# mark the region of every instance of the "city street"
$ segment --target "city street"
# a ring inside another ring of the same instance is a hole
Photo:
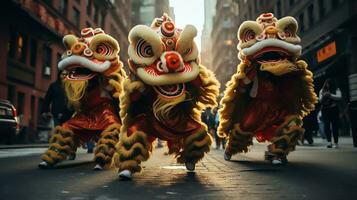
[[[116,170],[112,169],[105,171],[92,171],[91,154],[86,153],[83,149],[79,150],[76,161],[68,161],[51,170],[41,170],[37,168],[40,154],[45,148],[9,149],[0,149],[0,198],[6,200],[11,199],[32,200],[49,199],[53,200],[62,199],[82,200],[89,199],[102,200],[133,199],[266,199],[354,199],[357,194],[357,148],[352,148],[350,138],[343,139],[339,149],[326,149],[320,140],[313,146],[299,146],[296,152],[293,152],[289,158],[290,162],[287,166],[272,166],[263,160],[265,145],[255,144],[251,152],[245,155],[239,155],[232,157],[232,161],[228,162],[223,160],[223,151],[214,149],[196,166],[196,173],[187,173],[184,166],[177,165],[171,157],[164,155],[165,149],[156,149],[151,159],[144,163],[144,171],[140,174],[135,174],[133,181],[120,181],[117,176]]]

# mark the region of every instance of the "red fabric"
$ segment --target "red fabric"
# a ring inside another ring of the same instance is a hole
[[[195,133],[204,128],[202,125],[195,121],[190,118],[181,119],[173,120],[168,121],[164,124],[160,122],[153,116],[149,116],[145,114],[141,114],[143,115],[138,116],[133,120],[134,122],[128,129],[128,136],[137,131],[142,131],[149,135],[151,139],[152,138],[159,138],[163,140],[170,141],[174,141]]]
[[[120,123],[119,117],[114,108],[112,104],[110,99],[101,97],[95,91],[90,94],[87,103],[84,107],[83,111],[76,113],[74,117],[65,122],[62,126],[72,131],[77,135],[78,135],[81,141],[85,142],[91,139],[97,140],[99,134],[103,131],[110,125],[116,123]]]
[[[258,84],[258,92],[256,97],[252,99],[246,107],[241,123],[241,129],[244,131],[254,132],[256,135],[258,141],[263,141],[268,140],[275,136],[276,129],[280,124],[284,122],[285,117],[289,115],[291,104],[290,106],[292,95],[291,86],[292,88],[291,79],[288,77],[282,77],[278,84],[274,83],[266,78],[260,78]]]

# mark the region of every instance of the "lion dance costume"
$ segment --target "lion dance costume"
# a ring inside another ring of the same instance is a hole
[[[116,40],[99,29],[86,28],[81,31],[81,37],[78,38],[73,35],[67,35],[62,39],[67,51],[63,54],[62,59],[58,64],[59,70],[64,70],[69,73],[63,81],[63,85],[70,107],[75,110],[75,114],[67,121],[53,130],[53,135],[50,140],[50,147],[42,156],[43,161],[39,165],[40,168],[46,168],[51,167],[67,158],[67,156],[74,155],[78,146],[83,143],[89,140],[97,141],[95,152],[95,169],[101,169],[111,163],[113,155],[115,151],[115,145],[118,140],[121,123],[119,117],[117,108],[121,85],[121,81],[125,76],[118,54],[120,49]]]
[[[258,17],[256,21],[247,21],[242,23],[238,31],[239,42],[238,46],[239,52],[238,56],[241,62],[236,73],[227,84],[224,96],[221,102],[222,106],[219,111],[220,117],[220,124],[218,128],[218,134],[222,137],[228,137],[228,144],[225,151],[225,159],[229,161],[233,154],[247,152],[249,147],[252,143],[252,138],[256,137],[259,142],[269,141],[268,150],[265,154],[265,158],[275,164],[282,164],[287,162],[287,154],[294,150],[297,143],[304,133],[302,126],[302,118],[314,109],[317,98],[314,92],[312,74],[307,68],[307,63],[298,59],[301,53],[300,39],[297,35],[298,24],[293,17],[285,17],[279,20],[270,13],[264,13]]]
[[[175,154],[178,163],[185,163],[188,170],[195,170],[195,164],[209,151],[211,140],[206,127],[201,121],[200,116],[203,108],[216,106],[216,98],[219,92],[219,84],[212,73],[203,66],[199,65],[197,47],[193,40],[197,33],[196,27],[188,25],[182,30],[176,28],[173,22],[166,14],[163,17],[155,19],[151,26],[137,25],[129,32],[129,65],[131,74],[123,83],[123,92],[120,98],[120,116],[123,121],[117,146],[117,152],[114,157],[115,166],[119,168],[119,177],[124,178],[131,178],[133,173],[141,171],[141,162],[147,160],[152,150],[152,143],[157,137],[168,142],[169,154]]]

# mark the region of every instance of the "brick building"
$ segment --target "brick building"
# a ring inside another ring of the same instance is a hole
[[[130,12],[131,6],[128,0],[58,0],[10,0],[2,2],[0,10],[0,81],[0,98],[9,100],[14,103],[18,111],[21,121],[21,125],[27,128],[28,139],[32,140],[36,139],[37,128],[41,128],[41,119],[40,111],[44,96],[49,84],[55,80],[57,76],[57,64],[63,51],[62,42],[62,37],[69,33],[79,34],[81,28],[88,27],[100,27],[104,29],[106,33],[112,34],[119,42],[122,50],[120,53],[123,61],[127,59],[127,48],[128,44],[127,37],[130,25]]]

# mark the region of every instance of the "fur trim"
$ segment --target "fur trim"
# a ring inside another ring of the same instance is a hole
[[[121,83],[127,76],[126,77],[126,73],[122,67],[120,67],[120,69],[110,74],[110,78],[108,82],[115,90],[115,91],[112,96],[117,99],[119,100],[120,96],[121,93],[123,89]],[[122,64],[120,61],[120,65],[122,66]]]
[[[210,136],[205,130],[201,130],[195,134],[191,135],[184,139],[184,143],[183,150],[177,154],[177,162],[180,163],[191,162],[196,163],[203,158],[205,153],[209,152],[211,144],[212,144],[212,140]]]
[[[230,81],[226,84],[226,88],[224,92],[224,97],[222,98],[220,103],[222,107],[219,109],[220,123],[217,130],[220,137],[229,137],[229,132],[232,127],[234,123],[240,121],[240,119],[234,119],[241,117],[244,112],[244,106],[249,98],[249,94],[245,93],[237,93],[239,81],[244,79],[246,76],[245,72],[248,67],[248,65],[242,62],[238,67],[237,73],[232,76]],[[233,119],[233,113],[235,117]]]
[[[245,153],[249,151],[249,146],[253,145],[252,139],[254,134],[252,132],[248,132],[242,131],[239,124],[235,124],[234,128],[231,131],[229,135],[227,145],[226,152],[227,152],[232,155],[237,153],[241,153],[243,152]]]
[[[73,132],[60,126],[57,126],[53,131],[53,135],[50,140],[50,146],[48,150],[43,154],[41,158],[48,163],[52,165],[53,165],[66,159],[66,156],[70,154],[74,154],[79,143],[79,142],[78,138],[76,138]]]
[[[241,118],[243,115],[245,106],[250,99],[247,93],[241,93],[237,92],[239,83],[246,76],[245,72],[248,65],[242,62],[238,67],[238,72],[232,76],[231,81],[228,82],[227,87],[224,94],[224,98],[220,101],[222,106],[219,110],[220,118],[220,123],[218,129],[218,135],[221,137],[227,137],[234,123],[240,122]],[[300,73],[296,77],[295,81],[291,89],[296,92],[293,94],[295,95],[294,102],[290,103],[294,109],[293,115],[298,115],[300,119],[301,119],[313,110],[317,101],[317,97],[314,92],[312,74],[307,68],[306,62],[300,60],[295,63],[296,67]]]
[[[100,138],[97,143],[94,154],[95,154],[95,156],[94,160],[97,162],[102,162],[98,164],[103,164],[107,166],[111,163],[113,155],[115,152],[115,145],[117,144],[119,136],[120,124],[112,124],[104,130],[101,134]]]
[[[125,169],[128,169],[133,172],[141,171],[140,163],[148,159],[152,150],[152,146],[147,139],[147,135],[141,131],[137,131],[128,136],[126,132],[120,134],[120,142],[116,146],[117,150],[113,158],[115,166],[119,168],[120,172]]]
[[[197,121],[201,122],[201,114],[203,110],[210,107],[213,108],[217,106],[217,98],[219,94],[219,90],[220,84],[215,77],[215,76],[211,71],[204,67],[204,66],[200,65],[199,70],[199,75],[202,82],[198,95],[194,98],[195,103],[193,108],[192,111],[191,117]]]

